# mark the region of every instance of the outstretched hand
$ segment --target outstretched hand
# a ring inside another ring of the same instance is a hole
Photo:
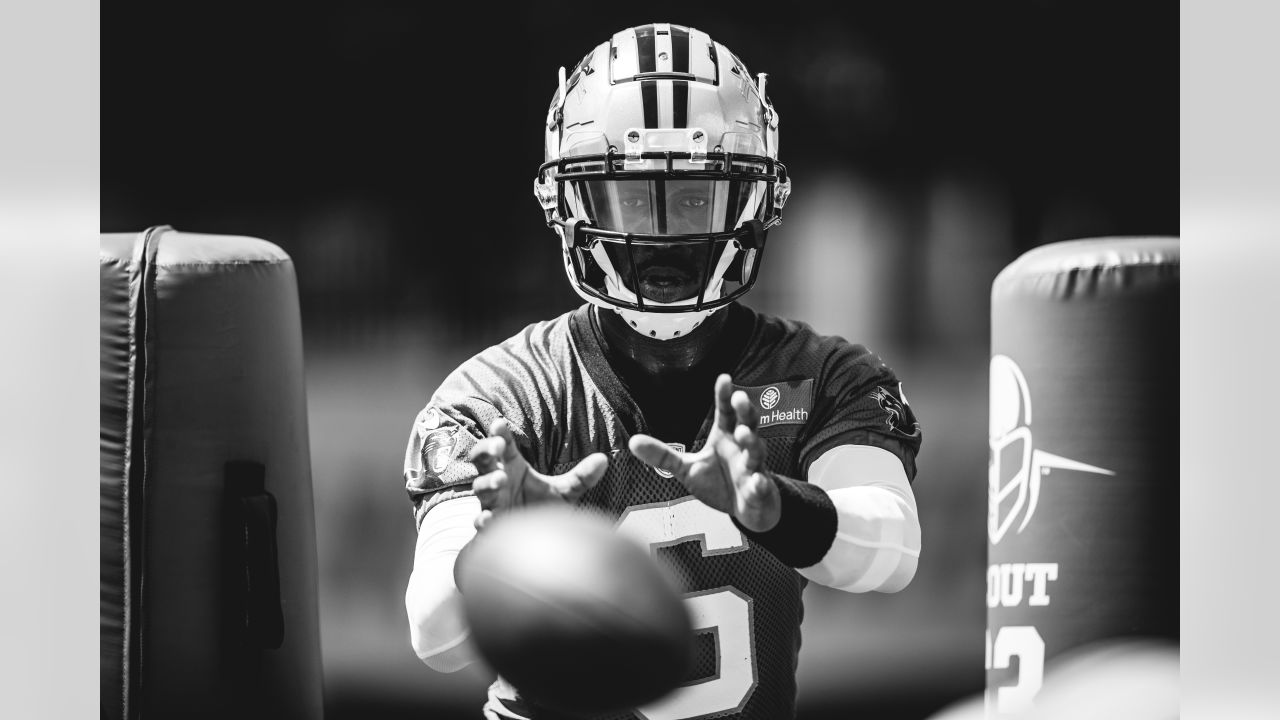
[[[758,435],[759,413],[744,391],[734,392],[731,377],[722,373],[715,382],[715,419],[705,446],[697,453],[679,452],[654,437],[638,434],[631,437],[629,447],[634,456],[652,466],[673,474],[694,497],[711,507],[731,515],[745,527],[755,532],[764,532],[776,526],[781,513],[781,499],[776,484],[763,471],[767,445]]]
[[[482,529],[495,513],[500,513],[510,508],[546,502],[575,502],[599,482],[607,469],[608,459],[603,453],[595,453],[588,456],[567,472],[559,475],[547,475],[534,470],[520,454],[508,421],[500,418],[491,427],[490,436],[477,442],[468,455],[468,460],[474,464],[480,474],[473,482],[473,488],[481,503],[482,511],[475,521],[476,529]]]

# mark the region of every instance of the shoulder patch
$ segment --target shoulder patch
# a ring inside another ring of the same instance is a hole
[[[905,437],[912,438],[918,436],[920,432],[920,427],[906,401],[905,394],[901,394],[901,383],[899,383],[899,393],[901,400],[891,392],[883,387],[878,386],[870,393],[870,397],[876,401],[885,413],[885,424],[891,432]]]
[[[437,421],[437,427],[431,430],[423,437],[422,452],[422,467],[433,475],[438,476],[446,469],[453,457],[457,442],[458,429],[454,427],[438,427]]]
[[[464,417],[462,421],[450,414],[451,410],[430,405],[420,413],[415,421],[405,456],[404,478],[411,497],[448,486],[466,483],[475,477],[475,467],[465,461],[467,453],[476,440],[472,433],[462,422],[471,422]]]

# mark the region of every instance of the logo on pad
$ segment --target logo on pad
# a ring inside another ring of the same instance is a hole
[[[1029,523],[1036,509],[1042,476],[1054,469],[1070,470],[1106,475],[1116,475],[1113,471],[1056,455],[1033,447],[1031,430],[1032,414],[1031,400],[1027,381],[1019,366],[1007,355],[992,356],[990,367],[989,486],[988,534],[992,545],[997,543],[1006,535],[1017,518],[1022,517],[1015,534],[1021,532]]]

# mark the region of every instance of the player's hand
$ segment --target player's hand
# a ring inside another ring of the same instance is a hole
[[[481,503],[482,511],[475,521],[476,529],[482,529],[495,513],[500,513],[510,508],[545,502],[574,502],[599,482],[607,469],[608,459],[602,452],[589,455],[566,473],[559,475],[546,475],[534,470],[520,454],[509,424],[505,419],[498,419],[492,426],[490,436],[477,442],[469,453],[468,460],[474,464],[480,474],[473,483],[473,488]]]
[[[776,484],[762,472],[766,454],[766,443],[757,435],[759,413],[744,391],[733,392],[731,376],[723,374],[717,378],[715,386],[715,419],[706,444],[698,453],[683,453],[648,435],[633,435],[628,445],[635,456],[650,465],[671,473],[700,501],[735,518],[747,529],[763,533],[776,525],[781,513],[781,499]]]

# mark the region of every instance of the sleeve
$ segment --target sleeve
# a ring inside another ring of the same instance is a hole
[[[467,459],[468,453],[478,440],[486,436],[488,429],[500,414],[486,401],[472,397],[450,397],[438,392],[426,407],[415,418],[405,452],[403,477],[409,498],[412,503],[416,527],[421,528],[424,516],[436,505],[449,499],[472,496],[471,484],[477,474],[475,468]]]
[[[887,450],[901,461],[911,482],[916,476],[916,457],[922,441],[921,426],[907,400],[901,383],[892,369],[877,356],[861,346],[841,343],[827,358],[815,400],[815,418],[808,426],[814,429],[802,439],[798,457],[803,476],[808,477],[811,464],[831,449],[844,445],[867,445]]]
[[[842,445],[826,452],[811,465],[806,483],[824,492],[835,509],[836,526],[832,542],[819,562],[798,571],[807,578],[822,585],[850,592],[898,592],[910,582],[916,571],[921,548],[921,530],[914,496],[902,464],[894,454],[871,445]]]
[[[406,591],[405,603],[410,629],[411,644],[419,658],[429,667],[440,672],[454,672],[474,662],[478,654],[471,644],[462,599],[454,580],[454,569],[460,553],[476,534],[473,522],[481,510],[475,497],[460,497],[447,502],[434,503],[419,532],[415,550],[414,563]]]

